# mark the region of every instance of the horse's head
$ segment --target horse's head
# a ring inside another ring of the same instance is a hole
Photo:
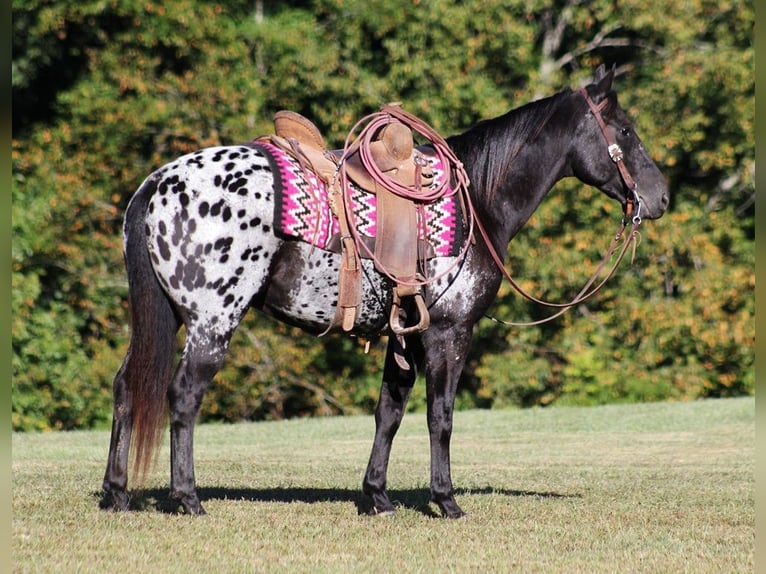
[[[638,200],[639,215],[643,218],[655,219],[661,217],[669,203],[669,193],[666,180],[648,154],[627,115],[618,104],[616,94],[612,89],[614,67],[607,73],[603,65],[596,71],[592,83],[581,90],[573,92],[572,98],[579,100],[577,109],[582,111],[582,119],[577,129],[578,137],[573,149],[575,156],[571,165],[575,176],[584,182],[597,187],[609,196],[619,201],[625,209],[634,199]]]

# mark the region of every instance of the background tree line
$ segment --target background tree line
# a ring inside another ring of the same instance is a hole
[[[466,1],[306,0],[301,2],[100,0],[63,1],[13,0],[13,248],[13,428],[18,429],[73,429],[107,425],[111,416],[111,382],[128,344],[126,286],[121,250],[121,221],[128,199],[146,175],[166,161],[202,146],[245,141],[272,131],[271,117],[278,109],[292,109],[311,117],[337,147],[355,120],[390,101],[399,101],[446,136],[532,100],[584,82],[599,63],[618,64],[617,90],[645,143],[670,182],[673,204],[663,219],[645,224],[633,264],[624,264],[600,295],[551,324],[513,329],[489,320],[480,322],[459,399],[463,407],[499,407],[728,396],[754,393],[754,9],[752,0],[681,0],[658,6],[639,0],[470,0]],[[379,385],[383,345],[375,342],[368,356],[352,338],[315,338],[251,313],[235,336],[229,359],[206,396],[202,419],[240,420],[372,410]],[[552,300],[570,299],[597,263],[620,219],[620,210],[596,191],[568,180],[557,187],[511,246],[509,267],[527,289]],[[515,321],[541,318],[546,310],[527,304],[504,286],[491,314]],[[418,385],[410,408],[423,406],[423,389]]]

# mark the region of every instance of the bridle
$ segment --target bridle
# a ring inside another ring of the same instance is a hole
[[[637,184],[633,178],[624,162],[624,156],[623,151],[619,145],[612,139],[601,114],[608,101],[606,98],[598,106],[590,97],[585,87],[578,90],[585,99],[593,115],[596,120],[607,143],[607,149],[610,157],[617,167],[623,181],[629,192],[626,198],[625,211],[626,217],[630,218],[635,207],[636,213],[632,218],[638,218],[640,223],[640,212],[641,206],[640,199],[637,192]]]
[[[616,165],[628,192],[624,207],[624,217],[605,255],[589,280],[572,301],[565,303],[553,303],[541,300],[527,293],[513,278],[505,267],[504,262],[495,249],[481,221],[477,217],[475,223],[493,259],[505,278],[520,295],[532,302],[546,307],[559,309],[555,314],[540,320],[531,322],[513,322],[503,321],[487,315],[491,320],[510,326],[533,326],[548,322],[560,316],[574,306],[583,302],[599,292],[614,273],[631,245],[636,239],[641,221],[641,204],[637,189],[637,185],[624,162],[624,155],[622,149],[611,137],[601,113],[607,103],[606,99],[597,105],[592,99],[585,88],[581,88],[577,91],[584,97],[607,143],[607,150],[611,159]],[[603,280],[593,287],[599,276],[618,248],[620,241],[624,241],[616,260]],[[630,233],[623,239],[625,230],[629,222],[631,226]]]

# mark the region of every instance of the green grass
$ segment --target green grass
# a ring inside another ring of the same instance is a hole
[[[390,492],[401,508],[395,517],[371,517],[358,513],[363,501],[359,491],[375,424],[369,416],[199,427],[196,436],[197,480],[208,516],[190,517],[159,512],[168,484],[167,446],[142,496],[146,510],[114,514],[98,510],[98,497],[108,445],[107,432],[13,435],[13,555],[15,572],[97,573],[112,572],[417,572],[606,572],[700,573],[753,572],[755,542],[755,406],[753,397],[713,401],[551,409],[458,412],[453,439],[453,476],[467,520],[454,521],[437,518],[428,498],[428,444],[423,415],[407,415],[394,446],[389,477]]]

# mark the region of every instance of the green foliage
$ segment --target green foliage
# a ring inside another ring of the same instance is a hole
[[[633,265],[624,265],[597,298],[546,326],[518,329],[482,320],[464,376],[458,405],[488,407],[674,399],[754,393],[754,105],[753,2],[693,1],[665,6],[662,19],[647,2],[489,0],[484,2],[318,0],[296,3],[178,1],[173,3],[94,0],[55,3],[24,0],[13,3],[13,426],[17,429],[65,429],[108,425],[111,414],[111,380],[122,359],[128,337],[125,275],[121,255],[121,215],[133,191],[152,169],[181,154],[204,146],[248,140],[271,130],[271,118],[278,109],[293,109],[312,117],[333,144],[340,145],[354,121],[389,101],[401,101],[446,136],[532,99],[584,81],[598,62],[618,63],[617,89],[647,146],[670,181],[674,205],[663,219],[645,224]],[[382,342],[374,343],[368,356],[354,339],[311,337],[251,314],[233,340],[229,360],[209,390],[202,418],[233,420],[369,411],[374,408],[382,362]],[[600,258],[621,215],[597,190],[562,181],[511,246],[508,265],[524,286],[550,300],[570,299]],[[492,314],[513,320],[539,319],[547,311],[524,303],[504,285]],[[422,385],[416,386],[410,408],[423,407]]]

